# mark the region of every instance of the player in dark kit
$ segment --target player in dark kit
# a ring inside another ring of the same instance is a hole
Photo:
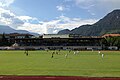
[[[53,55],[56,53],[54,52],[53,52],[51,58],[53,58]]]
[[[26,54],[26,56],[30,55],[28,53],[28,50],[26,48],[24,53]]]

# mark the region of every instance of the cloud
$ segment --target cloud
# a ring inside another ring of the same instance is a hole
[[[83,25],[88,24],[92,24],[98,21],[99,20],[93,19],[83,19],[79,18],[75,17],[77,18],[72,18],[65,16],[60,16],[55,18],[55,19],[48,21],[41,21],[38,19],[34,17],[24,15],[20,16],[19,16],[15,14],[11,11],[5,8],[5,7],[9,7],[14,1],[15,0],[0,0],[0,23],[6,25],[10,26],[15,29],[27,30],[33,32],[35,32],[41,34],[48,34],[48,33],[52,34],[56,33],[60,30],[66,29],[70,29],[70,30],[80,26]],[[57,10],[62,12],[70,9],[71,7],[70,3],[69,4],[65,4],[65,3],[71,2],[71,4],[74,4],[81,9],[85,9],[86,10],[92,15],[96,16],[97,13],[103,13],[101,12],[106,11],[106,13],[107,13],[114,9],[119,8],[120,8],[120,0],[86,0],[88,1],[84,0],[65,0],[64,5],[63,4],[61,5],[56,6]]]
[[[5,8],[0,8],[1,12],[0,13],[0,23],[2,23],[6,25],[12,26],[12,28],[17,28],[17,26],[20,26],[24,24],[24,22],[18,18],[17,17],[16,15],[9,10],[3,9]]]
[[[65,9],[66,8],[62,5],[58,5],[60,6],[56,6],[57,10],[60,11],[64,11]]]
[[[25,22],[31,23],[35,23],[38,24],[39,22],[39,20],[37,18],[28,16],[18,16],[17,18]]]
[[[101,15],[102,16],[114,10],[115,9],[120,9],[120,0],[64,0],[66,3],[67,5],[67,2],[71,2],[70,6],[73,7],[71,5],[75,4],[73,5],[83,10],[85,10],[93,16],[100,16]]]
[[[70,6],[68,8],[70,12],[75,12],[73,11],[77,12],[76,13],[81,11],[82,12],[86,14],[87,15],[88,13],[89,17],[99,18],[99,19],[103,17],[110,12],[116,9],[120,9],[120,0],[64,0],[62,4],[64,4],[65,7],[65,5]],[[77,10],[78,8],[78,11],[75,11],[76,9]]]
[[[23,30],[27,30],[31,32],[39,33],[40,34],[47,33],[47,26],[38,24],[25,23],[23,25],[18,27],[17,29]]]
[[[0,0],[0,7],[8,7],[10,5],[15,1],[13,0]]]
[[[70,10],[70,6],[68,5],[60,5],[56,6],[57,10],[60,11],[69,11]]]
[[[92,24],[96,22],[97,21],[99,20],[92,19],[88,19],[84,20],[79,18],[71,18],[63,16],[61,16],[59,17],[60,23],[59,21],[58,27],[62,29],[70,29],[70,30],[80,26],[83,25],[88,24]]]
[[[45,25],[46,24],[42,25],[38,22],[41,22],[36,18],[28,16],[18,16],[14,14],[14,13],[9,10],[2,8],[0,8],[0,23],[3,25],[7,25],[15,29],[27,30],[30,31],[38,33],[48,33],[45,31],[47,31],[45,27],[47,26]]]
[[[55,34],[60,30],[66,29],[70,29],[70,30],[85,24],[92,24],[96,22],[98,20],[93,20],[91,19],[87,20],[83,20],[79,18],[71,18],[63,16],[59,16],[61,17],[57,17],[56,19],[49,21],[39,21],[39,24],[34,24],[25,22],[23,26],[19,26],[18,29],[27,30],[33,32],[35,32],[41,34]]]
[[[96,0],[86,0],[88,1],[84,0],[74,0],[77,6],[79,6],[79,7],[84,9],[88,9],[94,6],[94,2],[95,4]]]
[[[24,22],[17,18],[12,18],[11,20],[11,24],[15,25],[17,26],[15,27],[20,26],[24,24]]]
[[[108,7],[115,8],[119,7],[118,8],[120,7],[119,3],[120,5],[120,0],[86,0],[88,1],[84,0],[73,0],[76,4],[77,5],[81,8],[82,8],[88,9],[93,7],[97,8],[95,6],[104,7]],[[103,6],[103,5],[104,5],[105,6]]]
[[[8,14],[10,13],[1,13],[1,17],[8,18],[6,19],[10,18],[13,18],[15,16]]]
[[[66,29],[70,29],[70,30],[80,26],[81,25],[88,24],[92,24],[96,22],[98,20],[91,19],[85,20],[78,18],[71,18],[64,16],[60,16],[55,18],[55,19],[48,21],[41,21],[38,19],[34,17],[22,15],[23,16],[19,16],[14,13],[8,9],[4,8],[9,6],[15,1],[13,0],[0,0],[1,1],[0,4],[0,23],[4,25],[7,25],[15,29],[25,30],[38,33],[41,34],[52,34],[52,33],[54,34],[58,32],[60,30]],[[56,7],[58,10],[58,11],[62,11],[69,10],[69,6],[61,5]]]
[[[70,29],[70,30],[80,26],[81,25],[88,24],[92,24],[96,22],[97,20],[90,19],[86,20],[85,20],[78,18],[70,18],[65,16],[61,16],[57,17],[53,20],[47,21],[41,21],[34,17],[26,16],[18,16],[13,13],[9,10],[8,10],[1,8],[0,7],[1,12],[0,13],[0,23],[2,23],[2,24],[10,26],[15,29],[25,30],[38,33],[41,34],[54,34],[58,32],[60,30],[66,29]]]

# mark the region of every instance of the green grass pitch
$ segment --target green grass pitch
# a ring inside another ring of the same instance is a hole
[[[53,58],[51,58],[52,54],[53,51],[29,51],[29,55],[27,57],[24,53],[24,51],[0,51],[0,75],[22,75],[45,76],[81,76],[98,77],[120,77],[120,52],[118,51],[101,51],[101,53],[104,53],[104,58],[102,58],[101,54],[98,54],[98,51],[81,51],[77,54],[75,56],[73,51],[72,50],[69,54],[69,51],[62,51],[58,52],[60,53],[59,55],[55,54],[54,54]],[[68,52],[68,56],[66,59],[65,56]]]

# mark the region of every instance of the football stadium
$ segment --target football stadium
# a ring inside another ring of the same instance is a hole
[[[46,80],[54,80],[52,79],[59,80],[65,79],[74,80],[88,80],[90,79],[95,80],[102,79],[107,80],[112,80],[119,79],[120,75],[120,63],[119,65],[120,59],[120,55],[119,46],[111,45],[107,44],[107,42],[106,38],[110,38],[112,36],[107,35],[101,36],[92,36],[88,37],[82,36],[75,34],[67,34],[63,35],[53,34],[45,34],[38,37],[35,37],[31,35],[27,34],[19,34],[13,33],[15,34],[1,34],[2,36],[1,40],[0,55],[0,76],[1,74],[0,80],[6,80],[12,79],[14,80],[16,77],[16,80],[27,80],[25,79],[34,80],[32,79],[39,80],[41,79]]]

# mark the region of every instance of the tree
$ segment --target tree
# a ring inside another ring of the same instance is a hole
[[[103,44],[105,44],[107,46],[118,46],[116,47],[120,48],[120,36],[109,36],[108,38],[107,36],[103,42]]]
[[[5,33],[3,33],[2,36],[0,44],[0,46],[9,46],[10,44],[8,41],[8,37],[7,39]]]

